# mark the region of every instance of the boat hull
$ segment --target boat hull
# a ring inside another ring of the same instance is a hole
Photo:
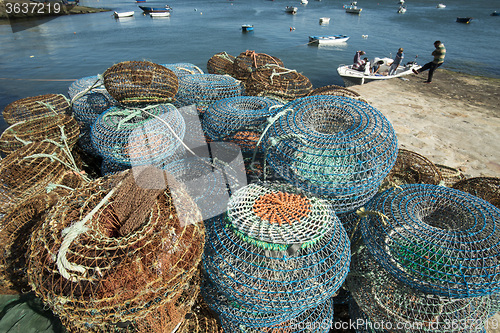
[[[337,35],[335,36],[309,36],[309,43],[313,45],[334,45],[344,43],[350,38],[349,36],[341,35]]]
[[[131,17],[135,14],[134,13],[133,11],[129,12],[125,12],[117,13],[119,12],[114,12],[114,14],[113,14],[115,18],[120,18]]]
[[[155,18],[169,17],[170,16],[170,12],[151,12],[149,13],[150,17]]]
[[[155,7],[137,6],[146,13],[156,12],[159,13],[166,12],[170,12],[171,10],[171,8],[167,7]]]
[[[397,70],[395,75],[390,75],[392,76],[386,74],[389,66],[385,64],[384,72],[386,75],[382,74],[366,74],[363,72],[352,69],[351,66],[342,65],[337,68],[337,72],[342,78],[346,87],[365,84],[370,82],[391,79],[395,78],[399,78],[412,73],[412,70],[420,68],[420,66],[415,64],[410,64],[406,66],[399,66]]]

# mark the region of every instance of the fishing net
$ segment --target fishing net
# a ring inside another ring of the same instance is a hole
[[[351,244],[351,250],[354,250],[353,246],[358,244],[362,240],[361,229],[361,217],[357,214],[357,210],[352,210],[354,211],[350,211],[342,213],[337,213],[337,216],[342,224],[346,232],[349,237]]]
[[[360,95],[360,94],[350,89],[343,87],[335,85],[327,85],[329,86],[325,86],[317,88],[313,90],[309,93],[309,96],[318,95],[326,95],[339,96],[350,97],[355,99],[359,99]]]
[[[159,104],[149,106],[142,109],[115,106],[99,116],[92,127],[91,132],[92,145],[103,158],[115,163],[123,165],[160,165],[173,155],[180,145],[185,133],[185,124],[182,116],[172,104]]]
[[[460,191],[441,186],[414,184],[383,192],[374,197],[366,206],[366,210],[360,212],[365,218],[362,222],[362,230],[364,243],[379,263],[398,279],[413,288],[429,293],[456,298],[483,296],[500,291],[500,262],[498,256],[500,249],[500,230],[498,224],[500,220],[500,210],[484,200]]]
[[[106,176],[121,172],[131,168],[131,166],[129,165],[120,164],[107,159],[103,159],[101,163],[101,174],[102,176]]]
[[[359,307],[356,303],[354,299],[351,297],[348,304],[348,310],[350,321],[355,323],[354,330],[357,333],[390,333],[386,330],[381,326],[381,323],[373,323],[363,311]]]
[[[113,65],[104,72],[103,77],[104,84],[110,95],[122,104],[147,103],[161,103],[172,102],[178,89],[178,79],[174,72],[160,65],[146,61],[126,61]]]
[[[207,70],[209,74],[229,75],[235,77],[234,68],[234,62],[236,57],[232,56],[225,52],[221,52],[214,55],[208,60],[207,65]]]
[[[350,98],[338,96],[309,96],[287,103],[273,118],[269,128],[265,133],[263,140],[266,159],[273,170],[287,181],[300,188],[316,194],[326,196],[332,204],[336,213],[352,211],[366,203],[376,192],[383,179],[393,167],[397,154],[397,139],[392,125],[381,112],[367,104]]]
[[[455,183],[466,178],[464,174],[459,170],[458,169],[443,165],[439,164],[435,164],[436,168],[440,171],[441,174],[443,179],[442,182],[443,185],[450,187]]]
[[[191,310],[186,316],[184,320],[176,332],[183,333],[222,333],[222,328],[218,322],[215,318],[213,313],[200,295],[196,300],[194,305]]]
[[[4,212],[10,207],[21,201],[27,196],[32,196],[46,191],[48,186],[52,187],[54,183],[76,189],[86,178],[86,175],[81,174],[81,167],[73,156],[70,151],[51,142],[43,141],[28,144],[18,149],[0,161],[0,212]]]
[[[260,317],[267,316],[274,321],[314,307],[331,298],[340,287],[344,280],[349,268],[350,254],[350,244],[345,232],[327,201],[306,195],[291,185],[275,183],[257,183],[246,186],[235,192],[230,198],[226,215],[207,222],[207,240],[203,262],[205,270],[218,292],[225,295],[230,301],[227,308],[217,309],[217,305],[210,304],[220,315],[224,312],[226,317],[237,316],[239,321],[251,326],[265,326],[271,323]],[[232,306],[235,301],[240,306]]]
[[[169,64],[163,64],[161,65],[169,69],[174,72],[174,73],[178,78],[186,75],[199,74],[204,74],[203,70],[193,64],[189,63],[173,63]]]
[[[239,54],[234,60],[233,67],[234,73],[234,77],[240,80],[247,80],[250,76],[252,72],[261,67],[268,64],[275,65],[283,67],[284,65],[280,59],[270,55],[263,53],[258,53],[254,51],[248,50]]]
[[[8,210],[0,219],[0,294],[13,293],[22,293],[29,289],[26,273],[27,265],[27,256],[31,234],[40,225],[49,209],[60,199],[69,193],[70,189],[62,187],[57,187],[48,193],[43,193],[33,196],[29,196]]]
[[[227,141],[236,143],[241,148],[243,152],[252,152],[256,148],[256,144],[262,132],[262,125],[265,124],[267,118],[274,114],[276,107],[280,105],[275,101],[268,98],[252,96],[240,96],[222,99],[211,105],[207,110],[204,115],[202,123],[203,130],[210,139],[216,141]]]
[[[83,151],[88,154],[92,156],[98,156],[99,154],[92,144],[91,133],[91,126],[89,125],[84,125],[80,126],[80,135],[77,142],[77,146]]]
[[[241,96],[245,91],[241,82],[227,75],[205,74],[196,74],[192,75],[189,75],[179,78],[179,89],[177,96],[176,106],[181,107],[196,104],[199,113],[203,114],[210,105],[220,100],[225,98]]]
[[[246,91],[247,95],[260,96],[276,96],[279,98],[289,101],[306,96],[312,91],[312,84],[308,78],[294,70],[289,69],[275,65],[265,65],[254,70],[246,82]]]
[[[404,184],[424,184],[439,185],[443,179],[439,169],[429,160],[425,157],[412,151],[399,148],[396,162],[391,171],[384,180],[380,190],[384,190],[392,186],[398,186]]]
[[[169,179],[169,190],[150,185],[154,168],[147,168],[139,175],[133,175],[132,170],[105,178],[100,178],[75,191],[57,203],[47,216],[44,223],[33,235],[31,241],[28,271],[29,282],[33,289],[52,309],[62,320],[65,325],[76,331],[101,331],[111,327],[137,323],[160,307],[175,300],[182,300],[183,291],[192,292],[187,285],[198,271],[204,242],[204,227],[195,205],[178,184]],[[182,196],[183,206],[174,207],[172,196]]]
[[[475,177],[473,178],[465,179],[457,182],[452,186],[453,188],[461,191],[466,192],[483,199],[487,201],[492,204],[498,208],[500,208],[500,178],[490,177]]]
[[[68,89],[68,94],[71,100],[72,104],[73,115],[76,120],[88,126],[92,125],[99,115],[111,107],[119,103],[106,91],[102,78],[96,75],[82,78],[72,83]]]
[[[332,325],[334,310],[331,299],[318,306],[303,312],[295,317],[293,317],[282,323],[266,327],[262,327],[256,328],[247,326],[238,322],[233,322],[226,319],[222,319],[222,325],[225,331],[230,332],[261,333],[288,333],[292,332],[329,333]]]
[[[38,96],[24,98],[13,102],[6,106],[3,112],[3,116],[7,124],[12,125],[18,122],[34,119],[51,114],[70,114],[70,104],[66,97],[60,94],[47,94]]]
[[[61,115],[49,115],[35,119],[31,119],[19,122],[7,128],[0,137],[0,150],[6,154],[9,154],[28,143],[36,141],[52,140],[63,144],[65,139],[70,149],[75,145],[80,133],[79,126],[73,117],[63,114]]]
[[[393,332],[410,332],[414,333],[427,332],[483,332],[485,322],[489,316],[491,301],[489,296],[456,299],[443,297],[431,294],[427,294],[409,287],[398,281],[375,261],[373,257],[365,250],[354,256],[351,266],[351,271],[346,281],[348,287],[354,299],[364,314],[369,318],[372,323],[383,323],[384,329]]]

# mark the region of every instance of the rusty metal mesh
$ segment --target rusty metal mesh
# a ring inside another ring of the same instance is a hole
[[[485,200],[489,202],[498,208],[500,208],[500,178],[492,177],[475,177],[473,178],[465,179],[457,182],[451,187],[471,194]]]
[[[458,169],[443,165],[439,164],[435,164],[435,165],[438,169],[442,175],[443,179],[442,183],[446,186],[450,187],[455,183],[466,178],[464,174]]]
[[[31,195],[35,195],[46,191],[48,186],[55,184],[63,185],[72,188],[78,187],[84,180],[87,177],[80,172],[81,166],[69,151],[53,143],[40,141],[28,144],[12,153],[0,161],[0,212],[4,212],[10,207],[21,201],[25,197]]]
[[[58,203],[50,212],[41,227],[32,235],[28,271],[29,282],[33,289],[62,320],[65,325],[75,331],[101,331],[117,325],[135,324],[160,307],[177,298],[196,273],[201,259],[205,233],[201,217],[191,198],[176,185],[175,195],[181,199],[185,225],[181,225],[179,211],[173,204],[171,189],[150,189],[139,187],[131,170],[119,174],[96,180],[73,192]],[[148,169],[139,175],[139,185],[149,179]]]
[[[104,84],[110,95],[118,101],[124,104],[145,103],[159,103],[172,102],[178,89],[178,79],[174,72],[167,68],[158,64],[146,61],[125,61],[114,65],[107,69],[103,75]]]
[[[317,95],[324,95],[343,96],[345,97],[358,98],[359,100],[360,94],[350,89],[341,86],[333,85],[326,85],[328,86],[323,86],[315,89],[310,92],[308,96]]]
[[[223,333],[222,327],[220,325],[213,313],[203,299],[203,298],[200,294],[196,300],[194,305],[191,310],[191,312],[186,315],[185,319],[182,323],[178,329],[177,333]]]
[[[246,82],[246,91],[247,95],[272,97],[273,96],[290,101],[298,98],[307,96],[312,90],[312,84],[308,78],[294,70],[289,69],[276,65],[266,65],[258,68],[252,72]]]
[[[3,112],[3,116],[6,122],[10,125],[12,125],[18,122],[26,120],[39,118],[51,114],[70,114],[71,107],[69,102],[66,97],[60,94],[48,94],[37,96],[24,98],[13,102],[6,106]]]
[[[270,64],[280,66],[284,66],[283,62],[279,58],[263,53],[258,53],[252,50],[248,50],[239,54],[234,60],[233,68],[234,72],[234,77],[240,80],[246,80],[250,77],[251,73],[262,66]]]
[[[225,52],[219,52],[210,58],[207,63],[207,70],[209,74],[215,74],[235,76],[234,69],[234,61],[237,58]]]
[[[440,170],[429,159],[415,152],[400,148],[398,151],[396,162],[394,166],[381,185],[380,190],[386,189],[390,187],[406,184],[425,184],[438,185],[443,179]]]
[[[19,122],[7,128],[0,137],[0,150],[6,154],[9,154],[28,143],[36,141],[53,140],[59,143],[64,143],[63,138],[65,138],[70,149],[72,148],[78,139],[80,132],[79,126],[76,121],[72,116],[62,114],[60,115],[49,115],[35,119],[31,119]]]

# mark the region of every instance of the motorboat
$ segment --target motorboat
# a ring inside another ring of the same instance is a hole
[[[170,12],[149,12],[150,17],[153,18],[159,18],[170,17]]]
[[[446,5],[445,5],[441,3],[440,3],[435,7],[441,9],[443,8],[446,8]]]
[[[380,64],[379,68],[374,72],[372,70],[373,67],[365,69],[364,71],[357,70],[352,68],[352,65],[340,65],[337,69],[338,74],[343,78],[346,87],[355,85],[359,85],[374,81],[384,80],[402,77],[406,75],[411,74],[413,70],[422,67],[417,65],[416,61],[409,62],[405,65],[400,65],[394,74],[389,76],[388,72],[393,61],[392,59],[387,57],[379,58],[376,57],[370,64]]]
[[[362,9],[357,7],[357,3],[355,0],[353,3],[352,1],[350,5],[344,5],[344,6],[346,13],[359,14],[361,13]]]
[[[332,45],[346,42],[350,37],[345,35],[333,35],[329,36],[309,36],[309,44],[314,45]]]
[[[245,32],[249,32],[254,30],[254,26],[253,25],[245,24],[243,25],[242,26],[242,31]]]
[[[308,4],[308,0],[301,0],[300,3],[304,5],[307,5]]]
[[[469,24],[473,18],[471,17],[457,17],[456,22],[461,23]]]
[[[402,14],[406,13],[406,6],[402,5],[401,5],[398,10],[398,13]]]
[[[289,6],[288,5],[285,9],[286,12],[292,14],[296,14],[298,9],[297,7]]]
[[[146,14],[148,14],[152,12],[168,12],[172,11],[172,8],[170,6],[166,5],[163,7],[155,7],[137,6]]]
[[[319,20],[319,24],[329,24],[330,20],[330,18],[328,17],[321,17]]]
[[[497,11],[495,11],[491,13],[490,16],[500,16],[500,12],[499,14]]]
[[[114,11],[113,15],[115,18],[119,18],[130,17],[134,15],[134,11],[120,12],[118,12]]]
[[[402,5],[405,3],[405,0],[399,0],[399,4]]]

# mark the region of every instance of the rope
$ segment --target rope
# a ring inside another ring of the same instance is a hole
[[[360,218],[365,218],[371,215],[372,216],[376,216],[380,217],[384,226],[387,226],[389,218],[384,214],[380,212],[376,211],[370,211],[366,210],[363,206],[356,211],[356,212]]]
[[[75,240],[82,234],[90,230],[85,225],[93,216],[109,199],[113,195],[117,188],[121,185],[122,181],[114,188],[98,203],[94,209],[81,220],[62,230],[64,237],[57,255],[57,260],[56,262],[59,273],[65,278],[73,282],[77,282],[79,280],[74,276],[70,275],[69,270],[78,272],[82,274],[86,274],[86,268],[80,265],[76,265],[69,262],[66,256],[70,246],[74,240]]]
[[[70,190],[71,191],[75,190],[74,189],[70,187],[61,184],[57,184],[51,183],[47,185],[46,189],[46,193],[49,193],[54,190],[58,187]]]
[[[62,82],[71,81],[75,81],[78,79],[35,79],[17,78],[0,78],[0,80],[8,80],[27,81],[33,81],[52,82]]]
[[[222,52],[222,54],[217,54],[214,56],[220,57],[231,62],[235,62],[234,61],[227,52],[223,51],[225,52]]]
[[[99,74],[98,73],[96,82],[95,82],[91,85],[85,89],[81,91],[74,96],[73,97],[70,102],[70,106],[72,107],[75,101],[79,99],[85,95],[87,93],[96,87],[99,87],[104,85],[104,83],[98,84],[101,79],[102,81],[102,75]]]
[[[277,73],[275,68],[273,68],[272,73],[269,78],[270,78],[271,84],[275,84],[273,82],[273,77],[276,76],[277,76],[290,73],[293,72],[297,73],[297,71],[295,70],[287,69],[287,70],[283,72]],[[284,68],[282,67],[281,67],[279,68]]]

